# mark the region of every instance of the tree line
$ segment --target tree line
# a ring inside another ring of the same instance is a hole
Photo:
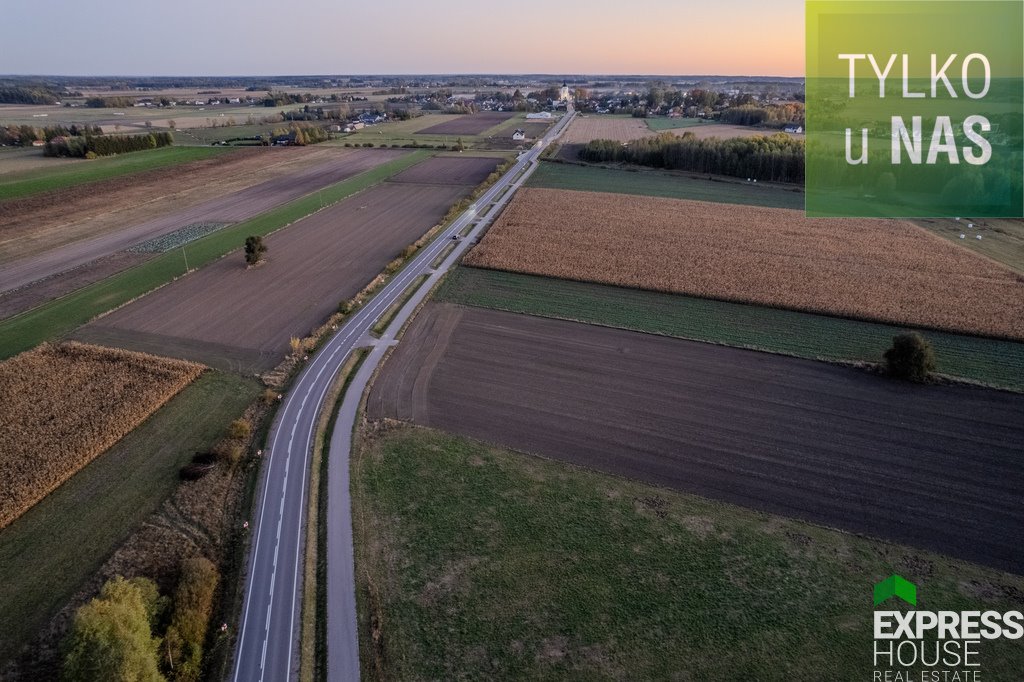
[[[44,145],[44,155],[56,157],[92,158],[169,146],[173,144],[173,135],[167,131],[142,135],[95,136],[91,135],[75,136],[58,136],[51,139]]]
[[[699,139],[691,132],[680,136],[668,133],[654,137],[635,140],[626,144],[611,140],[595,140],[588,143],[579,151],[579,158],[589,162],[622,162],[652,167],[749,178],[765,181],[800,183],[804,181],[804,142],[783,134],[724,139],[714,138]]]
[[[722,122],[748,126],[761,125],[776,126],[780,127],[786,124],[795,124],[804,125],[804,106],[799,103],[787,103],[778,105],[758,106],[749,104],[725,109],[719,114]]]
[[[85,106],[89,108],[126,108],[133,107],[137,100],[135,97],[117,96],[119,97],[92,97],[85,100]]]
[[[102,129],[98,126],[72,124],[71,126],[56,125],[39,128],[28,125],[0,127],[0,144],[14,146],[27,146],[38,140],[47,141],[60,136],[102,135]]]
[[[177,587],[171,596],[161,596],[155,583],[145,578],[124,579],[119,576],[104,585],[99,595],[77,611],[64,646],[63,678],[69,682],[84,682],[96,680],[134,680],[150,682],[196,682],[201,676],[205,640],[213,607],[213,600],[219,577],[216,567],[204,557],[193,557],[182,561]]]
[[[53,87],[42,85],[34,85],[16,86],[10,85],[8,86],[0,86],[0,103],[9,104],[27,104],[46,105],[58,103],[61,98],[61,91]]]

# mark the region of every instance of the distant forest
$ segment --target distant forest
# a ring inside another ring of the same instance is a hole
[[[611,140],[595,140],[586,144],[578,154],[582,160],[592,162],[623,162],[652,167],[749,178],[765,181],[802,183],[804,179],[804,142],[781,133],[768,136],[741,137],[724,139],[714,138],[699,139],[691,132],[680,136],[669,133],[631,141],[627,144]]]
[[[34,104],[39,105],[54,104],[60,101],[62,96],[62,91],[53,87],[44,85],[0,85],[0,104]]]

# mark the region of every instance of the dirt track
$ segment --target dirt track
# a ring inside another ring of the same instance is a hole
[[[399,150],[335,150],[325,162],[292,170],[286,174],[232,193],[224,194],[184,209],[170,210],[155,218],[131,225],[121,225],[122,229],[72,243],[9,263],[0,272],[0,291],[6,291],[78,266],[135,244],[196,222],[218,222],[231,223],[247,219],[281,204],[350,177],[407,153]],[[31,239],[47,239],[46,234],[36,232]]]
[[[412,421],[663,486],[939,552],[1019,573],[1024,572],[1024,504],[1024,422],[1024,396],[972,388],[913,385],[827,364],[629,332],[486,310],[431,303],[415,320],[369,394],[369,418],[392,417]]]
[[[246,372],[274,367],[287,353],[290,336],[304,337],[336,309],[337,304],[361,290],[405,247],[438,223],[449,207],[470,190],[469,185],[433,185],[384,182],[269,237],[267,263],[247,271],[240,253],[232,254],[81,329],[76,336],[93,342],[198,360],[214,366]]]
[[[516,112],[504,112],[488,111],[474,114],[454,116],[451,120],[417,131],[416,134],[446,135],[477,135],[513,117]]]

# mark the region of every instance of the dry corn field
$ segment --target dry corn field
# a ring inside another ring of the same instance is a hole
[[[132,352],[73,343],[57,345],[45,344],[0,363],[0,482],[0,529],[6,526],[128,433],[197,377],[205,369],[202,365]]]
[[[523,188],[465,261],[467,265],[735,301],[908,325],[1024,340],[1024,278],[1009,269],[903,221],[856,219],[806,219],[801,211],[615,194]]]
[[[596,139],[607,139],[625,142],[645,137],[651,137],[657,134],[648,127],[645,119],[637,118],[617,118],[594,116],[585,116],[574,119],[558,142],[565,144],[584,144]]]

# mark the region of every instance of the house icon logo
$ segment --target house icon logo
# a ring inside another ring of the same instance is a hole
[[[874,606],[877,606],[893,597],[897,597],[912,606],[917,606],[916,585],[896,574],[894,574],[874,585]]]

